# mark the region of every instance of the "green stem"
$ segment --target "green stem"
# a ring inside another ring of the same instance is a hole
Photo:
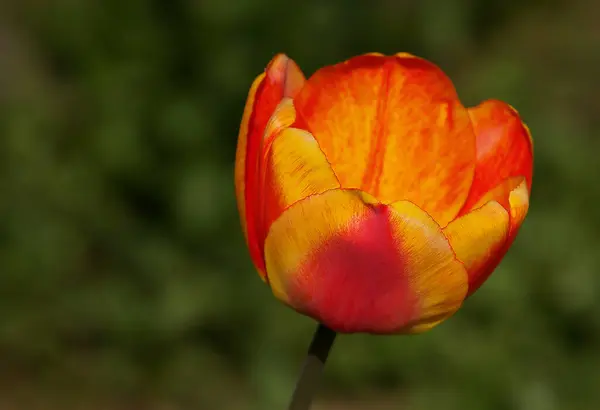
[[[331,348],[334,342],[337,333],[322,324],[319,324],[311,342],[306,359],[296,385],[288,410],[309,410],[316,391],[320,384],[321,376]]]

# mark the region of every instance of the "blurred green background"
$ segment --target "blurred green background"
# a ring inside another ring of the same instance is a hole
[[[600,403],[600,103],[600,3],[593,0],[516,0],[372,1],[181,0],[3,0],[0,11],[0,409],[67,410],[284,409],[315,326],[313,322],[278,304],[253,270],[242,236],[234,198],[233,166],[238,127],[249,86],[276,52],[286,52],[308,73],[360,53],[408,51],[436,62],[452,77],[464,102],[470,106],[492,96],[514,104],[533,132],[536,158],[531,210],[517,241],[495,274],[453,319],[428,333],[413,337],[342,336],[337,340],[315,410],[454,409],[592,410]]]

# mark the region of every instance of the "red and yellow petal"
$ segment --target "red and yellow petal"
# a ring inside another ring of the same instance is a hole
[[[270,62],[265,71],[255,79],[251,87],[246,104],[240,128],[236,155],[235,176],[236,195],[242,226],[250,251],[253,260],[258,269],[264,274],[264,263],[259,244],[256,239],[256,224],[254,218],[259,201],[256,195],[258,189],[259,177],[258,163],[261,152],[262,140],[266,125],[277,106],[284,97],[292,97],[296,95],[304,84],[305,80],[303,74],[294,62],[283,54],[279,54]]]
[[[527,127],[521,120],[516,110],[507,104],[497,100],[488,100],[476,107],[468,109],[476,136],[477,146],[477,163],[474,177],[470,192],[461,212],[463,214],[476,207],[483,196],[508,178],[521,176],[525,178],[528,190],[531,188],[533,159],[532,142],[530,133]]]
[[[387,204],[400,200],[409,200],[429,213],[440,225],[445,226],[458,212],[465,201],[473,178],[475,155],[475,138],[467,110],[461,104],[451,82],[439,68],[427,61],[407,54],[392,56],[370,54],[353,58],[343,63],[321,69],[311,77],[293,101],[299,114],[296,126],[306,128],[314,135],[344,188],[352,188],[364,190]]]
[[[485,202],[483,206],[479,207],[453,221],[444,229],[444,233],[448,239],[458,259],[463,262],[467,270],[469,278],[469,295],[476,291],[489,277],[501,261],[512,244],[527,213],[529,201],[526,179],[522,178],[510,178],[485,195]]]
[[[271,287],[276,297],[296,310],[311,317],[340,332],[400,333],[424,331],[451,315],[460,307],[467,291],[467,280],[465,268],[456,258],[438,224],[426,213],[410,202],[402,201],[389,206],[379,203],[367,193],[353,190],[334,189],[302,200],[289,207],[272,225],[266,240],[265,256]]]

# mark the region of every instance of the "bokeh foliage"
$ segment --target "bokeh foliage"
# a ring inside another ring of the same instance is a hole
[[[338,340],[329,364],[320,409],[471,409],[594,410],[600,401],[600,169],[600,81],[600,33],[597,22],[600,6],[592,0],[535,0],[307,1],[292,3],[273,0],[50,0],[5,1],[0,18],[0,364],[0,407],[26,409],[284,409],[315,323],[278,304],[253,271],[241,234],[233,191],[233,162],[239,122],[249,84],[276,52],[285,51],[309,74],[319,67],[368,51],[408,51],[436,62],[453,78],[464,102],[470,106],[492,96],[512,103],[528,123],[535,139],[535,169],[531,213],[510,253],[490,281],[451,320],[427,334],[414,337],[343,336]]]

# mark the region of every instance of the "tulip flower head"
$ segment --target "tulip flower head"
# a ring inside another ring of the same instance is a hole
[[[308,80],[290,58],[278,54],[251,86],[240,129],[236,159],[235,179],[238,207],[251,258],[260,275],[280,301],[339,333],[417,333],[431,328],[454,314],[466,299],[490,276],[513,242],[528,211],[533,159],[531,135],[514,108],[498,100],[488,100],[473,108],[464,108],[450,79],[435,64],[405,53],[390,56],[369,53],[317,71]]]

